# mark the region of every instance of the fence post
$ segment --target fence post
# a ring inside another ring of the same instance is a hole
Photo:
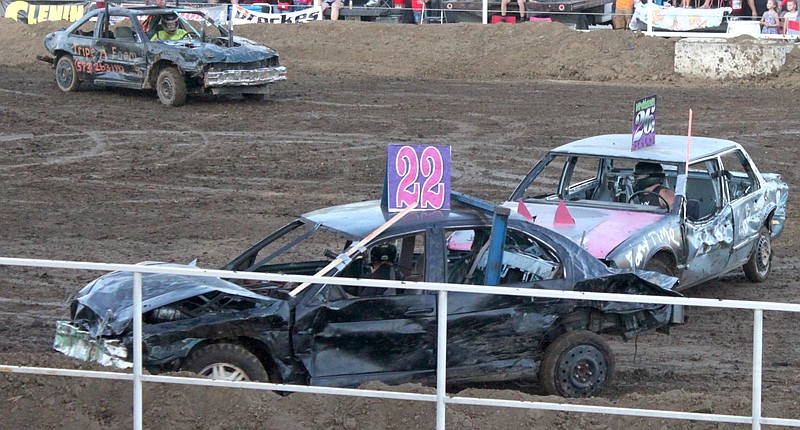
[[[763,333],[763,310],[757,308],[754,312],[753,345],[753,351],[752,412],[752,430],[760,430],[762,410],[761,412],[762,391],[762,365]]]
[[[133,272],[133,278],[134,282],[133,289],[133,303],[134,307],[133,312],[133,390],[133,430],[142,430],[142,383],[141,379],[142,371],[142,272]]]
[[[438,292],[437,330],[437,366],[436,370],[437,380],[437,403],[436,426],[436,430],[445,430],[445,425],[446,407],[445,403],[446,389],[446,355],[447,333],[447,301],[448,293],[445,289]]]

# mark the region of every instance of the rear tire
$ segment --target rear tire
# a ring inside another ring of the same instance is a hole
[[[176,67],[167,67],[160,71],[157,78],[156,87],[158,96],[162,104],[169,106],[180,106],[185,103],[187,95],[187,89],[184,77]]]
[[[762,226],[758,233],[755,245],[750,257],[743,267],[747,279],[755,283],[762,282],[766,280],[771,269],[771,261],[772,257],[771,246],[771,238],[770,233],[767,228]]]
[[[265,368],[257,357],[241,345],[224,343],[206,345],[193,352],[185,362],[181,369],[190,371],[208,378],[232,381],[253,381],[268,382],[269,378]]]
[[[546,395],[558,395],[571,398],[596,396],[610,384],[612,380],[615,366],[614,359],[609,346],[605,340],[597,334],[584,330],[566,332],[556,339],[546,350],[543,356],[539,371],[539,381]]]
[[[72,55],[66,54],[59,57],[56,63],[55,70],[55,77],[58,87],[65,92],[71,92],[76,91],[80,83],[73,59]]]

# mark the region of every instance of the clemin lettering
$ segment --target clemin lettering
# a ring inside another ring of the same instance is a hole
[[[23,1],[14,1],[7,6],[5,12],[4,17],[29,24],[35,24],[48,21],[59,21],[64,20],[73,22],[76,21],[84,15],[84,4],[50,5],[33,5]]]

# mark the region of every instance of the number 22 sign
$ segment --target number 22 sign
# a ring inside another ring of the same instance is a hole
[[[387,160],[387,197],[388,209],[393,212],[400,211],[414,203],[418,204],[417,210],[430,210],[449,209],[450,203],[450,167],[451,155],[449,146],[431,146],[389,145]]]

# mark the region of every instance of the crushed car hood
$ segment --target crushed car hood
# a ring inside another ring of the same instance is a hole
[[[88,308],[101,319],[100,323],[87,324],[86,328],[95,336],[109,333],[117,335],[122,334],[131,323],[133,314],[133,272],[112,272],[91,282],[77,293],[73,315],[77,316],[84,315],[83,308]],[[279,301],[279,300],[254,293],[233,283],[219,278],[211,277],[142,273],[142,304],[144,313],[162,306],[213,291],[217,291],[257,300],[266,303]],[[170,267],[191,268],[195,266],[148,262],[139,264]]]
[[[230,47],[217,45],[217,44],[195,40],[187,41],[162,41],[159,43],[152,43],[148,44],[148,48],[156,55],[162,51],[167,52],[174,51],[175,47],[180,47],[185,48],[184,54],[188,58],[195,57],[206,63],[246,63],[264,60],[272,57],[277,56],[277,52],[265,46],[254,43],[248,39],[238,37],[234,37],[234,46]]]
[[[535,219],[535,224],[559,233],[582,246],[595,257],[601,259],[606,258],[610,252],[627,239],[663,219],[666,215],[660,214],[610,209],[572,206],[568,208],[570,215],[575,219],[575,224],[558,224],[554,222],[555,214],[559,205],[525,202],[527,209]],[[507,202],[504,206],[516,211],[519,202]]]

